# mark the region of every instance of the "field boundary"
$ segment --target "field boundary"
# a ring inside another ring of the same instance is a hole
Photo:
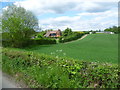
[[[70,43],[80,40],[81,40],[88,36],[88,34],[83,35],[81,38],[80,38],[76,40],[68,42],[63,43],[65,44]]]

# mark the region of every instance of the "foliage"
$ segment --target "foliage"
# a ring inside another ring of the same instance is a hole
[[[32,41],[35,42],[36,45],[40,45],[51,44],[56,44],[56,40],[51,38],[37,38]]]
[[[84,31],[83,30],[84,34],[89,34],[89,31]]]
[[[92,31],[92,34],[95,34],[96,32],[97,31]]]
[[[34,38],[36,39],[31,39],[25,43],[24,44],[24,48],[30,47],[33,46],[39,45],[43,45],[56,44],[56,40],[52,38]],[[5,47],[10,47],[12,43],[9,42],[5,40],[3,40],[2,43],[4,46]],[[26,46],[27,46],[28,47],[26,47]]]
[[[89,62],[76,60],[65,58],[57,58],[50,56],[42,54],[30,52],[20,51],[12,49],[3,49],[3,64],[3,71],[8,73],[14,76],[19,80],[24,80],[29,87],[32,88],[119,88],[118,77],[118,73],[120,73],[118,70],[118,65],[114,64],[105,63],[101,64],[96,62]]]
[[[103,31],[107,31],[114,32],[116,34],[120,33],[120,28],[119,30],[120,26],[119,27],[115,26],[108,28]]]
[[[7,40],[5,42],[11,43],[11,46],[14,47],[24,47],[25,43],[27,43],[28,42],[35,31],[34,31],[38,26],[38,22],[37,18],[33,15],[33,13],[27,10],[26,10],[22,7],[18,7],[14,5],[13,6],[9,6],[7,10],[3,10],[2,21],[3,38],[3,40]],[[4,34],[5,33],[7,34]]]
[[[72,41],[77,39],[83,36],[84,35],[83,31],[82,33],[76,32],[74,32],[68,36],[64,37],[60,37],[59,40],[60,44],[61,43]]]
[[[62,36],[63,35],[64,36],[68,36],[72,34],[72,29],[70,28],[66,28],[63,32]]]
[[[44,34],[45,35],[47,31],[43,31],[39,32],[36,36],[36,38],[44,38]]]

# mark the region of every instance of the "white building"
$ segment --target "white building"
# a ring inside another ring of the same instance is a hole
[[[92,32],[89,32],[89,34],[92,34]]]
[[[95,32],[98,33],[103,33],[110,34],[114,34],[114,32],[104,31],[100,32]]]

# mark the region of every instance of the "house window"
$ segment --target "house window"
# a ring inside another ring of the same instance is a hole
[[[56,33],[51,33],[50,36],[56,36]]]

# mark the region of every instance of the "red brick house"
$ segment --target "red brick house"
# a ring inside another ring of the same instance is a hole
[[[60,29],[53,31],[49,31],[43,36],[48,37],[59,37],[63,34],[62,33]]]

